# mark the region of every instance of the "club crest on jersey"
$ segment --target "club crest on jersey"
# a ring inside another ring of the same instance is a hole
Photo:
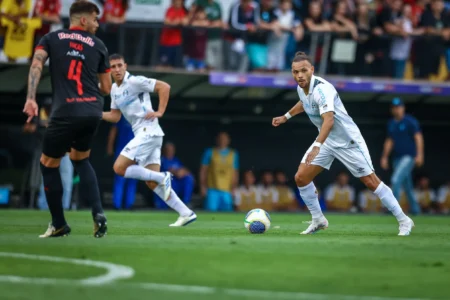
[[[123,97],[125,97],[129,95],[129,94],[128,90],[124,90],[123,93]]]

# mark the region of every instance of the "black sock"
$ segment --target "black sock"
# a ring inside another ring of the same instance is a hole
[[[72,161],[75,169],[80,177],[80,192],[81,196],[85,199],[89,199],[92,209],[92,215],[94,218],[97,213],[103,214],[103,210],[101,200],[100,193],[98,185],[98,181],[94,170],[88,158],[82,160],[76,161]]]
[[[66,221],[64,215],[62,200],[63,191],[61,178],[59,170],[59,167],[55,168],[50,168],[45,166],[41,163],[41,171],[43,176],[44,188],[48,205],[52,218],[52,225],[57,229],[61,228],[62,226],[66,225]]]

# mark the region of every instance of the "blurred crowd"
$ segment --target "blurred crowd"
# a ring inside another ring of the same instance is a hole
[[[326,73],[345,75],[385,76],[399,78],[447,79],[450,62],[450,5],[442,0],[315,0],[236,0],[227,13],[228,20],[224,21],[224,12],[220,0],[193,0],[188,5],[182,0],[172,0],[158,31],[160,45],[152,45],[158,52],[157,68],[185,68],[192,71],[225,70],[244,72],[252,71],[265,72],[289,70],[289,61],[297,50],[301,50],[313,55],[317,66],[326,61]],[[1,0],[1,17],[0,43],[3,47],[0,60],[25,61],[30,57],[33,46],[43,34],[61,28],[61,0],[37,0],[33,8],[31,0]],[[100,34],[111,52],[117,51],[117,28],[127,22],[126,14],[130,7],[128,0],[102,0],[103,13],[99,22],[113,26],[102,27]]]
[[[244,72],[253,71],[263,72],[289,70],[290,60],[296,51],[301,50],[313,55],[318,66],[323,55],[327,55],[328,66],[325,72],[344,75],[386,76],[398,78],[436,78],[448,75],[447,69],[450,64],[450,25],[449,12],[443,0],[383,0],[366,2],[366,0],[237,0],[230,8],[228,22],[223,22],[223,13],[220,2],[215,0],[197,0],[186,10],[183,0],[173,0],[165,15],[164,26],[161,32],[159,54],[159,67],[184,67],[189,70],[204,71],[214,69]],[[325,46],[323,37],[325,33],[332,33],[330,45]]]

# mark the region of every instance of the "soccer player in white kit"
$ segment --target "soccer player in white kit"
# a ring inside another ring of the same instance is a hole
[[[164,134],[157,119],[162,117],[166,109],[170,92],[170,86],[165,82],[141,76],[134,76],[127,72],[127,66],[122,55],[112,54],[110,58],[111,73],[115,82],[111,90],[111,112],[103,112],[102,119],[109,122],[117,123],[123,115],[131,125],[135,136],[124,148],[114,163],[114,169],[115,173],[126,178],[131,178],[145,181],[148,187],[166,202],[168,206],[177,211],[180,215],[176,222],[169,226],[174,227],[184,226],[196,220],[196,214],[185,205],[171,187],[171,172],[160,172],[160,157]],[[159,94],[159,104],[157,112],[153,110],[150,95],[153,91]]]
[[[379,180],[374,171],[368,149],[359,129],[347,112],[334,86],[322,78],[314,75],[314,68],[309,57],[304,52],[297,52],[292,63],[292,74],[298,85],[297,89],[300,101],[284,115],[273,119],[272,124],[276,127],[284,123],[292,117],[303,112],[307,114],[311,121],[319,130],[319,134],[315,141],[307,151],[303,158],[295,176],[295,180],[302,198],[312,215],[312,221],[309,227],[300,234],[311,234],[328,227],[328,220],[324,217],[319,204],[317,192],[313,179],[324,169],[329,169],[335,157],[342,162],[353,175],[358,178],[373,192],[380,198],[384,206],[397,218],[399,225],[399,236],[409,235],[414,225],[413,221],[405,215],[389,187]]]

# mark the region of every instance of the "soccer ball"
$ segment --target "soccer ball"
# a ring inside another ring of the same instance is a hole
[[[248,229],[250,233],[255,234],[261,234],[269,230],[271,222],[271,219],[268,213],[262,209],[254,209],[250,211],[249,211],[246,216],[244,222],[245,228]]]

